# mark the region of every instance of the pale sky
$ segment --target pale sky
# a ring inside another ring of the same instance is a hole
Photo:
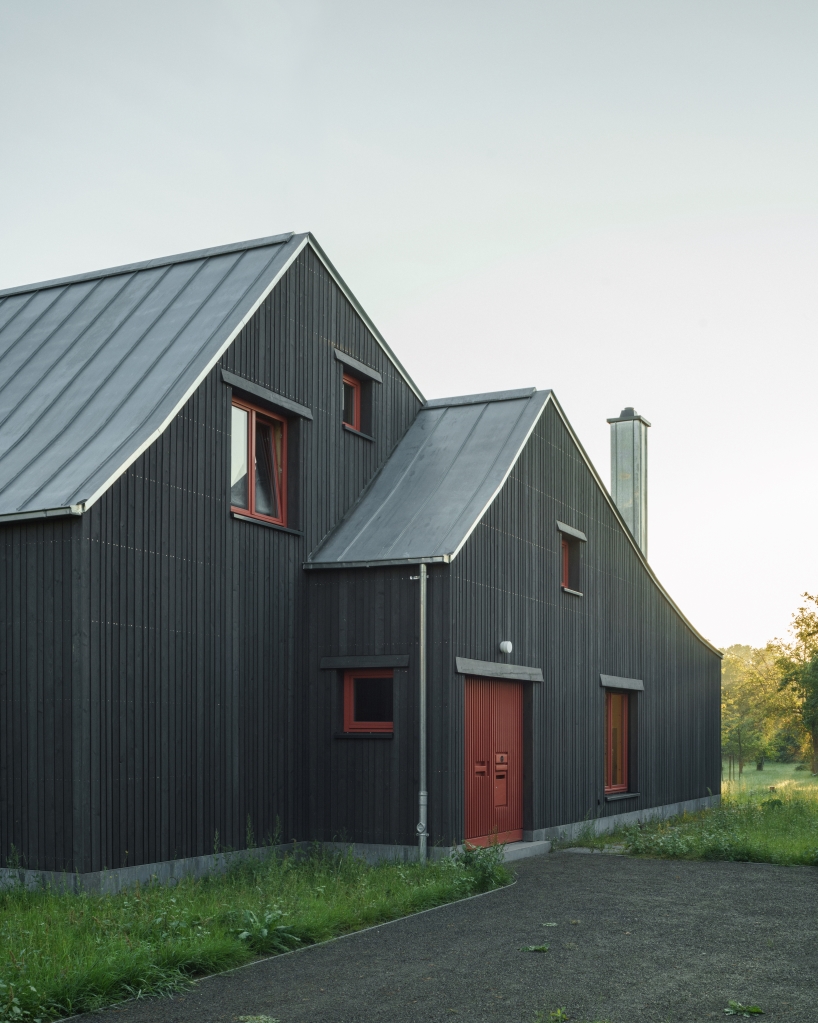
[[[529,385],[553,388],[604,480],[609,478],[608,418],[632,404],[654,424],[650,431],[649,556],[660,579],[695,626],[715,644],[761,643],[785,632],[802,590],[818,591],[816,393],[818,386],[818,4],[813,0],[595,0],[399,3],[167,0],[136,5],[107,0],[15,1],[0,7],[0,287],[289,230],[311,230],[428,397]]]

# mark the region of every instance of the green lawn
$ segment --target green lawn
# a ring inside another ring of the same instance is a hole
[[[259,957],[276,954],[501,886],[511,879],[496,849],[472,851],[428,865],[387,863],[372,867],[352,857],[315,852],[308,858],[284,857],[240,864],[224,875],[182,881],[174,888],[155,885],[134,888],[117,895],[75,894],[47,889],[31,892],[20,889],[0,892],[0,1020],[50,1020],[108,1005],[135,995],[168,991],[195,976],[223,971]]]
[[[758,771],[754,763],[747,764],[742,775],[731,781],[727,781],[728,767],[726,760],[722,766],[723,774],[722,793],[725,797],[741,799],[751,797],[768,796],[770,786],[777,787],[776,795],[789,794],[796,792],[814,793],[818,792],[818,776],[813,776],[809,770],[796,770],[797,765],[767,762],[762,771]],[[735,771],[737,776],[737,765]]]
[[[818,865],[818,780],[807,771],[796,771],[793,764],[767,764],[760,773],[753,765],[746,769],[740,780],[723,783],[721,804],[698,813],[686,814],[668,820],[621,827],[609,834],[594,837],[590,824],[583,834],[563,846],[588,846],[601,849],[613,844],[623,846],[631,854],[688,859],[713,859],[811,865]]]

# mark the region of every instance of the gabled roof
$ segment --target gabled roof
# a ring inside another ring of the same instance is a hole
[[[426,403],[360,501],[310,559],[310,566],[321,567],[449,561],[456,555],[503,485],[544,408],[550,392],[527,389],[434,400]]]
[[[551,390],[524,389],[426,401],[410,428],[354,507],[303,566],[312,569],[375,567],[385,565],[451,562],[479,523],[510,474],[547,404],[552,403],[630,544],[655,585],[692,633],[719,658],[723,654],[695,629],[664,588],[645,557]]]
[[[311,235],[289,233],[0,291],[0,520],[78,513],[89,507],[167,426],[307,244],[311,246],[421,401],[422,396]]]

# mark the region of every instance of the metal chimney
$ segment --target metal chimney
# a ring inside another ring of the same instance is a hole
[[[621,412],[619,417],[606,420],[611,426],[611,495],[643,554],[647,557],[647,429],[652,425],[632,407],[627,407]]]

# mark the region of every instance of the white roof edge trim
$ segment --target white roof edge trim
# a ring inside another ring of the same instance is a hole
[[[431,556],[384,559],[371,559],[363,561],[350,562],[322,561],[307,561],[302,564],[302,568],[306,570],[344,569],[352,568],[386,567],[393,566],[448,563],[451,561],[451,555],[436,555]]]
[[[465,535],[460,543],[450,555],[451,561],[457,556],[492,504],[506,482],[536,426],[553,396],[553,391],[549,390],[545,391],[546,397],[538,413],[526,434],[502,479]],[[536,390],[529,400],[535,396]]]
[[[47,509],[42,509],[20,512],[7,513],[0,515],[0,523],[49,518],[75,516],[80,516],[83,512],[85,507],[84,503],[76,504]]]
[[[555,395],[551,392],[550,397],[567,430],[620,524],[625,535],[654,583],[673,609],[692,632],[708,649],[717,654],[722,659],[724,654],[699,633],[675,602],[661,583],[637,543],[620,512],[568,420]]]
[[[269,295],[309,242],[309,235],[303,235],[295,248],[271,282],[229,335],[227,339],[220,347],[161,424],[90,497],[83,502],[85,511],[91,507],[113,484],[142,453],[165,431],[183,406],[209,373]]]
[[[329,259],[311,232],[307,232],[307,237],[312,248],[330,275],[363,321],[387,356],[394,364],[407,384],[419,400],[424,404],[426,399],[371,319]]]

